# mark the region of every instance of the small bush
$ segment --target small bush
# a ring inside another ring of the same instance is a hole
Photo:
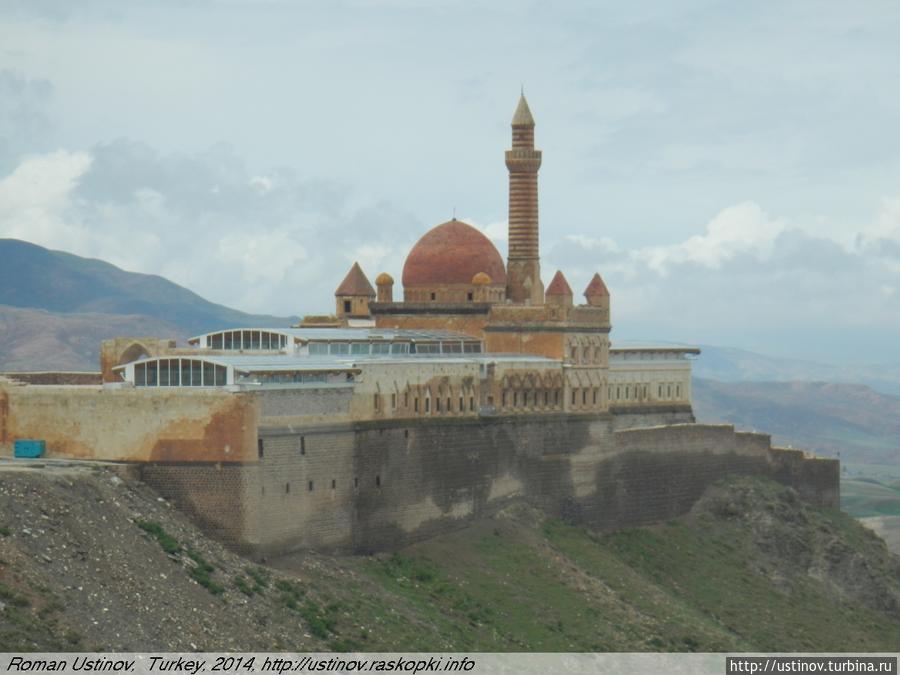
[[[253,591],[257,593],[262,593],[263,590],[269,586],[269,576],[268,572],[260,568],[247,568],[246,571],[247,575],[254,581]]]
[[[0,582],[0,599],[15,607],[27,607],[31,602],[24,596],[20,595],[4,584]]]
[[[175,538],[165,532],[160,523],[153,521],[136,520],[135,523],[142,529],[155,538],[165,553],[170,554],[177,554],[181,552],[182,548]]]
[[[0,526],[0,536],[6,537],[10,535],[11,531],[9,527],[5,526]]]
[[[234,582],[235,587],[241,592],[251,598],[254,594],[254,588],[250,586],[246,579],[243,575],[238,575],[240,576],[235,577]]]
[[[215,568],[196,551],[189,548],[185,551],[190,559],[197,565],[189,569],[189,576],[214,595],[220,595],[226,590],[223,586],[215,582],[211,576]]]

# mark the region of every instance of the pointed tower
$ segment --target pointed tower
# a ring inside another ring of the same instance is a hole
[[[355,262],[335,292],[336,304],[336,312],[338,317],[357,318],[366,318],[370,316],[369,303],[376,297],[376,293],[368,279],[358,263]]]
[[[512,149],[505,152],[505,159],[509,174],[509,242],[507,266],[507,296],[512,302],[536,305],[544,304],[544,292],[540,274],[539,247],[537,174],[541,164],[541,151],[534,149],[534,120],[523,92],[512,120]]]
[[[610,294],[602,278],[599,273],[595,273],[589,284],[585,290],[584,295],[589,306],[595,306],[604,308],[609,311],[610,303]]]
[[[571,307],[573,304],[573,292],[562,272],[558,270],[548,286],[545,293],[545,299],[547,304],[553,304]]]

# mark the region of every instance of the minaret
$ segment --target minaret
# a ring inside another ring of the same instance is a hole
[[[537,176],[541,163],[541,151],[534,149],[534,121],[523,92],[512,120],[512,149],[505,152],[506,165],[509,171],[509,216],[508,229],[509,233],[507,271],[507,298],[516,303],[539,305],[544,303],[544,290],[540,275],[538,215],[538,199]]]

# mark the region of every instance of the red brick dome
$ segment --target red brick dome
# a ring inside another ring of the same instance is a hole
[[[402,279],[404,287],[420,285],[436,286],[451,284],[471,284],[474,276],[479,273],[486,273],[496,285],[506,285],[506,272],[503,260],[496,248],[486,236],[474,227],[455,219],[434,227],[421,238],[410,251],[403,268]]]

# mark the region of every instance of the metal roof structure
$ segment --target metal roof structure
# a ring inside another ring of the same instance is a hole
[[[243,331],[258,331],[285,335],[301,342],[318,341],[351,341],[355,340],[368,341],[387,340],[431,341],[448,340],[466,340],[475,341],[479,338],[460,332],[443,330],[420,330],[365,327],[361,328],[322,328],[314,327],[294,328],[282,328],[260,327],[238,327],[212,331],[189,338],[188,343],[199,342],[201,338],[226,332]]]
[[[376,363],[457,363],[526,362],[535,364],[558,365],[560,361],[540,356],[521,354],[481,354],[447,354],[359,355],[319,355],[305,356],[283,355],[254,355],[250,354],[230,355],[164,355],[144,358],[115,367],[114,371],[123,369],[128,365],[132,365],[170,359],[198,360],[222,366],[232,366],[236,371],[245,372],[303,371],[311,372],[359,370],[360,365]]]

